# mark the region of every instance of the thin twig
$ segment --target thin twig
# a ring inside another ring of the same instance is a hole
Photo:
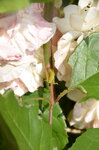
[[[41,97],[37,97],[35,98],[31,98],[24,100],[21,101],[27,102],[31,102],[35,100],[39,100],[37,101],[42,100],[48,103],[49,103],[49,100]],[[22,98],[21,97],[21,99],[22,99]]]
[[[49,124],[52,125],[52,117],[53,111],[54,99],[54,86],[52,82],[50,85],[50,106],[49,110],[50,108],[49,113]]]
[[[74,89],[67,89],[65,90],[59,94],[55,101],[56,104],[63,96],[64,96],[72,90]]]

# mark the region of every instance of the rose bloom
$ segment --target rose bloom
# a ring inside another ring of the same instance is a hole
[[[68,97],[72,100],[76,102],[76,104],[75,104],[73,109],[70,113],[68,117],[68,122],[69,120],[70,125],[80,129],[89,128],[99,128],[99,101],[91,98],[89,99],[85,102],[79,103],[79,100],[83,98],[86,95],[84,94],[80,91],[76,89],[77,90],[71,91],[68,95]]]
[[[79,0],[78,5],[69,5],[65,7],[64,8],[64,18],[61,18],[55,17],[53,20],[56,24],[59,30],[64,34],[67,32],[72,31],[77,31],[84,32],[89,30],[95,26],[99,24],[99,1],[97,0]]]
[[[60,81],[63,80],[67,82],[65,86],[69,86],[71,70],[70,66],[67,63],[67,61],[70,55],[72,54],[76,47],[83,39],[85,37],[92,32],[99,31],[99,4],[98,0],[94,1],[95,0],[79,0],[78,5],[69,5],[64,8],[64,18],[55,17],[53,20],[55,23],[58,29],[63,35],[58,42],[58,46],[56,51],[54,55],[55,63],[55,67],[56,67],[58,71],[57,76]]]
[[[0,20],[0,77],[0,93],[2,94],[7,90],[10,88],[13,90],[16,95],[21,96],[25,93],[29,91],[30,92],[34,92],[38,87],[43,86],[44,70],[43,65],[44,67],[43,49],[41,46],[49,41],[53,36],[55,32],[56,28],[55,24],[47,22],[42,16],[43,14],[43,10],[44,4],[37,3],[33,3],[35,4],[32,4],[28,7],[18,11],[15,13],[10,13],[6,15],[5,16],[1,15]]]

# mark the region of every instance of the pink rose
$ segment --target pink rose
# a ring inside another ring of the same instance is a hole
[[[36,90],[37,90],[38,87],[43,85],[43,65],[44,61],[43,56],[43,50],[41,46],[49,41],[53,36],[56,30],[55,24],[47,22],[42,16],[43,8],[43,4],[37,3],[34,4],[32,4],[28,7],[17,12],[13,14],[8,15],[8,16],[0,18],[0,68],[0,72],[1,76],[0,81],[0,93],[4,94],[4,91],[10,88],[14,89],[15,94],[20,96],[27,92],[28,91],[32,92]]]

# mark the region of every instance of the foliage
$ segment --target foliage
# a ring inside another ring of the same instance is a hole
[[[0,0],[0,13],[8,12],[15,11],[28,6],[30,3],[45,3],[50,2],[55,0]]]
[[[48,108],[49,110],[48,104],[43,102],[44,103],[39,103],[38,101],[34,100],[33,99],[32,104],[24,104],[24,102],[23,103],[16,97],[14,95],[12,91],[8,91],[5,95],[1,96],[0,97],[0,112],[2,115],[3,119],[4,119],[15,138],[19,148],[19,150],[47,150],[51,150],[55,148],[56,148],[59,150],[63,149],[65,145],[67,142],[66,125],[65,124],[63,115],[59,115],[62,113],[60,108],[58,104],[57,103],[54,107],[53,116],[53,122],[52,126],[48,124],[49,113]],[[32,95],[25,96],[23,97],[24,101],[29,98],[33,96],[34,97],[39,96],[38,92],[39,93],[40,92],[40,96],[41,95],[45,97],[49,95],[49,90],[45,90],[41,89],[39,90],[41,91],[37,91]],[[18,101],[19,101],[19,102],[21,106],[19,106]],[[43,93],[41,93],[42,90]]]
[[[99,32],[92,34],[83,40],[77,47],[74,52],[69,59],[69,63],[72,67],[72,74],[71,83],[70,87],[72,88],[76,87],[81,88],[83,92],[87,93],[88,91],[88,94],[86,98],[90,97],[98,99],[99,97],[99,87],[98,89],[99,81]]]
[[[99,72],[89,78],[87,80],[80,84],[80,88],[82,89],[83,87],[85,91],[86,90],[87,95],[88,96],[84,97],[84,99],[81,99],[83,100],[81,101],[86,100],[89,98],[96,98],[94,99],[99,100]]]
[[[93,129],[91,128],[89,129],[83,134],[78,138],[77,139],[75,143],[73,145],[69,150],[99,150],[99,129],[97,128],[98,129]]]

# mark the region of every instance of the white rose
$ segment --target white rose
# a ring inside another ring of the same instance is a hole
[[[81,9],[85,8],[86,7],[93,7],[91,6],[99,8],[99,0],[79,0],[79,3],[78,4]]]
[[[80,129],[89,128],[99,128],[99,101],[98,101],[94,99],[90,99],[87,101],[82,103],[78,103],[78,101],[75,105],[74,108],[70,114],[69,115],[69,122],[71,126],[75,126],[75,127]]]
[[[68,97],[72,100],[76,102],[76,104],[74,106],[73,110],[69,113],[68,120],[71,126],[73,126],[80,129],[89,128],[99,128],[99,101],[91,98],[89,99],[85,102],[79,103],[79,99],[80,101],[83,97],[87,96],[79,90],[77,89],[74,90],[67,94]]]
[[[94,28],[94,26],[99,25],[99,6],[98,8],[99,3],[98,1],[97,5],[94,4],[97,4],[91,1],[89,4],[89,0],[85,1],[84,0],[80,0],[77,7],[77,5],[69,5],[64,8],[64,18],[61,18],[55,17],[53,20],[56,24],[58,28],[63,34],[69,31],[76,31],[74,30],[82,32],[88,31],[92,28]]]

